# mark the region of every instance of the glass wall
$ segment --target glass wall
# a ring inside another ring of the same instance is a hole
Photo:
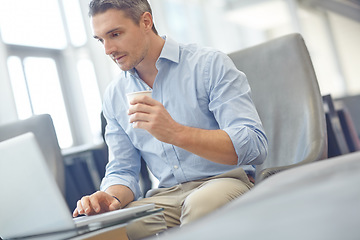
[[[228,53],[263,42],[289,33],[298,32],[302,34],[310,52],[318,79],[322,94],[331,94],[335,97],[360,94],[360,68],[355,66],[360,60],[360,22],[334,12],[307,4],[312,1],[280,0],[229,0],[225,1],[211,0],[193,0],[189,1],[169,0],[165,1],[151,0],[156,24],[160,33],[168,35],[181,42],[193,42],[217,48],[224,52]]]
[[[87,6],[90,0],[14,0],[2,2],[0,10],[0,100],[0,124],[11,120],[26,118],[34,114],[48,113],[52,116],[61,147],[65,148],[85,144],[101,143],[100,125],[101,97],[108,83],[119,74],[119,70],[104,53],[102,46],[93,39],[87,14]],[[195,43],[216,48],[226,53],[235,51],[293,32],[299,32],[303,35],[311,55],[322,93],[331,94],[335,97],[360,94],[360,69],[357,65],[360,61],[360,22],[325,9],[312,7],[299,0],[149,0],[153,9],[154,21],[160,35],[165,35],[183,43]]]
[[[86,143],[96,143],[101,141],[100,115],[101,109],[101,101],[97,78],[91,59],[85,53],[92,50],[87,47],[88,36],[85,29],[84,20],[79,1],[67,0],[37,0],[31,1],[21,0],[3,1],[0,10],[0,24],[1,38],[6,49],[7,67],[11,89],[16,107],[16,111],[18,119],[24,119],[36,114],[49,113],[53,119],[60,146],[64,148]],[[76,64],[75,69],[71,69],[70,65]]]

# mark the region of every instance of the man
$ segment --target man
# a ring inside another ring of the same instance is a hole
[[[267,156],[267,140],[257,113],[250,96],[250,89],[245,75],[236,69],[234,65],[226,55],[215,50],[194,45],[182,45],[166,37],[159,37],[153,23],[151,8],[146,0],[93,0],[89,6],[94,38],[103,44],[105,51],[116,63],[122,71],[120,78],[110,84],[104,96],[103,112],[107,121],[106,136],[110,157],[100,191],[79,200],[73,215],[85,214],[89,215],[152,202],[165,209],[160,215],[144,221],[142,226],[137,226],[136,233],[143,232],[142,236],[131,233],[135,231],[129,227],[128,234],[131,239],[139,238],[167,228],[185,224],[203,216],[244,193],[253,186],[248,177],[255,173],[252,165],[261,164]],[[145,160],[150,170],[159,181],[159,188],[149,191],[146,198],[137,201],[141,194],[138,182],[141,156]],[[152,89],[152,97],[140,96],[131,101],[129,106],[126,99],[126,93]]]

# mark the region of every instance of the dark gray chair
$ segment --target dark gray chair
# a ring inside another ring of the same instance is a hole
[[[269,150],[268,157],[262,165],[256,166],[256,182],[258,183],[269,176],[286,169],[327,158],[327,135],[325,118],[322,99],[319,89],[317,80],[307,48],[301,35],[294,33],[267,42],[259,45],[229,54],[238,69],[246,74],[252,89],[253,100],[261,118],[269,143]]]
[[[343,108],[337,109],[337,111],[344,134],[350,152],[360,151],[360,139],[357,133],[356,129],[355,124],[348,109],[344,106]]]
[[[348,108],[344,103],[344,101],[338,100],[333,101],[332,95],[324,95],[323,99],[325,110],[327,123],[328,137],[328,158],[340,155],[346,154],[360,150],[360,140],[356,128],[355,122]]]
[[[355,95],[351,96],[345,96],[334,100],[335,104],[336,105],[340,105],[345,108],[348,109],[350,115],[353,121],[355,129],[359,138],[360,138],[360,95]]]
[[[335,108],[335,106],[331,95],[324,95],[323,98],[324,108],[326,119],[327,126],[328,144],[328,157],[330,158],[341,155],[346,154],[350,152],[346,139],[344,130],[340,120],[339,112]]]

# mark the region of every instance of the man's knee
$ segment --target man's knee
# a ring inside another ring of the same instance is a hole
[[[192,192],[184,201],[182,208],[181,220],[181,225],[186,224],[199,218],[209,213],[222,206],[243,194],[249,190],[250,186],[237,179],[229,178],[223,178],[221,179],[214,179],[209,181],[205,183],[200,187]]]

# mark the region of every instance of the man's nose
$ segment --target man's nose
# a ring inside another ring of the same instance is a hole
[[[110,41],[104,41],[104,44],[105,54],[110,55],[116,51],[116,48],[114,44]]]

